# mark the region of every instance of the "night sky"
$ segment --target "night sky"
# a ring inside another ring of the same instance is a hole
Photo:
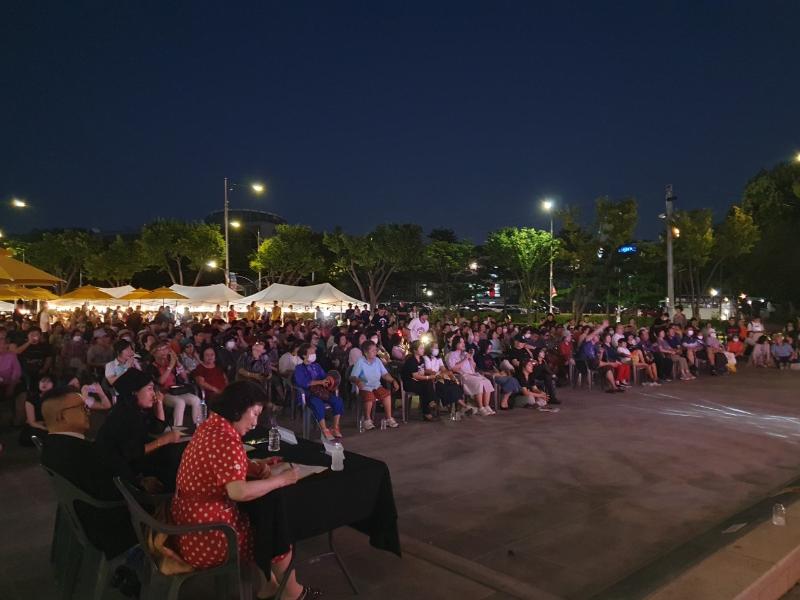
[[[0,199],[0,227],[8,233],[38,227],[83,226],[107,231],[134,230],[155,216],[197,219],[222,206],[223,178],[267,181],[270,194],[257,199],[238,189],[231,197],[232,207],[261,208],[322,230],[338,225],[360,233],[381,222],[418,222],[426,227],[449,227],[479,242],[490,229],[508,225],[547,226],[537,201],[546,195],[589,211],[596,196],[634,196],[640,201],[640,236],[654,236],[659,226],[664,184],[673,183],[680,208],[713,207],[718,215],[739,198],[745,181],[760,169],[791,158],[800,148],[800,2],[781,2],[450,2],[370,1],[198,2],[39,2],[9,0],[0,9]],[[12,195],[25,198],[33,207],[24,213],[7,208]]]

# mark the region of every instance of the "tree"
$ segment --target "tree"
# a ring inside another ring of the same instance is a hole
[[[677,211],[674,216],[674,224],[679,230],[679,235],[674,241],[674,250],[676,263],[684,266],[687,272],[688,284],[688,291],[692,301],[693,315],[699,315],[699,300],[702,290],[700,277],[703,269],[709,262],[714,245],[714,238],[713,217],[710,209],[695,209],[688,211]]]
[[[324,271],[326,262],[325,260],[322,234],[313,232],[310,227],[302,225],[292,225],[282,224],[276,226],[275,235],[264,240],[250,261],[250,266],[253,270],[262,272],[262,276],[266,278],[269,283],[281,283],[295,286],[301,279],[308,277],[313,273]]]
[[[469,242],[449,241],[434,238],[431,242],[425,246],[423,257],[424,266],[437,278],[440,288],[440,293],[445,304],[449,306],[453,304],[454,287],[459,275],[466,271],[470,257],[474,254],[475,246]],[[433,231],[429,237],[432,237],[437,230]]]
[[[489,233],[484,249],[487,255],[494,264],[509,271],[516,280],[519,286],[521,303],[529,307],[533,306],[537,293],[541,291],[540,280],[544,267],[548,265],[551,257],[558,251],[559,243],[549,232],[532,228],[518,228],[508,227]]]
[[[102,245],[101,240],[85,231],[77,230],[64,230],[60,232],[45,232],[39,241],[34,242],[30,245],[26,254],[30,263],[48,272],[65,280],[64,289],[70,289],[80,273],[85,267],[87,260],[98,253]]]
[[[158,220],[143,226],[139,242],[139,247],[143,262],[147,266],[155,267],[169,276],[173,284],[184,284],[184,269],[188,267],[197,271],[194,282],[195,286],[199,280],[207,261],[224,259],[224,240],[216,226],[196,222],[189,223],[172,220]]]
[[[407,270],[417,265],[422,257],[423,248],[421,227],[413,224],[381,224],[370,233],[363,236],[348,235],[339,230],[325,234],[324,244],[336,257],[333,267],[348,274],[355,284],[362,298],[367,299],[374,308],[392,275],[398,271]]]
[[[133,241],[126,241],[120,236],[116,236],[115,240],[103,250],[89,257],[86,262],[86,270],[89,279],[104,282],[108,282],[116,286],[129,282],[134,275],[143,268],[139,246]]]
[[[724,264],[728,264],[749,254],[760,240],[760,231],[752,216],[740,207],[733,205],[724,221],[715,227],[714,238],[714,244],[711,254],[711,266],[705,278],[705,284],[702,289],[709,289],[715,276],[722,280],[721,271]]]
[[[800,296],[800,280],[797,276],[797,266],[800,262],[800,247],[797,243],[797,232],[800,227],[800,163],[780,163],[771,169],[761,171],[747,183],[743,193],[741,205],[743,210],[752,217],[760,232],[760,239],[753,247],[751,252],[737,260],[734,276],[744,292],[753,295],[762,295],[777,303],[785,303],[789,313],[794,314],[795,304]]]
[[[616,251],[619,247],[632,241],[638,218],[638,207],[635,199],[631,198],[614,201],[607,198],[599,198],[595,204],[595,217],[591,226],[587,228],[580,223],[580,216],[577,210],[569,208],[561,213],[562,227],[560,234],[563,249],[559,257],[559,262],[563,262],[569,279],[569,285],[566,294],[572,301],[572,311],[576,319],[580,319],[590,301],[604,300],[608,303],[618,286],[618,279],[626,275],[631,263],[625,261]]]

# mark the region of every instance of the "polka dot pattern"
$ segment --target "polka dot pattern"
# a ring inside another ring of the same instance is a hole
[[[247,458],[240,437],[230,423],[215,413],[211,413],[210,418],[199,427],[183,454],[176,480],[176,493],[171,506],[172,518],[177,525],[185,525],[220,522],[228,523],[236,530],[241,561],[253,561],[253,535],[248,518],[227,495],[225,487],[228,482],[245,480],[247,472]],[[228,547],[223,533],[215,531],[185,535],[178,538],[178,551],[185,561],[196,568],[209,568],[225,562]]]

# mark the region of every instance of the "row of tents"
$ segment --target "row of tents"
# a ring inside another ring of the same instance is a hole
[[[294,286],[276,283],[252,295],[244,297],[223,284],[200,286],[185,286],[177,284],[152,290],[137,289],[129,285],[110,288],[84,286],[60,296],[40,286],[53,286],[59,284],[62,280],[33,266],[14,259],[8,251],[0,249],[0,312],[13,310],[13,304],[2,301],[27,300],[46,300],[57,307],[71,308],[85,304],[96,306],[139,305],[146,309],[152,309],[167,303],[178,308],[189,306],[191,310],[205,312],[215,310],[217,305],[224,307],[234,305],[238,311],[254,302],[259,306],[271,305],[276,301],[283,306],[291,305],[295,311],[312,311],[318,306],[326,310],[337,312],[349,305],[363,302],[346,294],[328,283],[306,286]]]

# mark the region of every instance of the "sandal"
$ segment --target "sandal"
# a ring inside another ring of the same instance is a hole
[[[330,429],[326,427],[324,429],[323,427],[321,432],[323,437],[328,441],[333,441],[335,438]]]
[[[340,429],[335,427],[332,429],[332,433],[334,437],[334,438],[341,439],[343,438],[343,436]]]

